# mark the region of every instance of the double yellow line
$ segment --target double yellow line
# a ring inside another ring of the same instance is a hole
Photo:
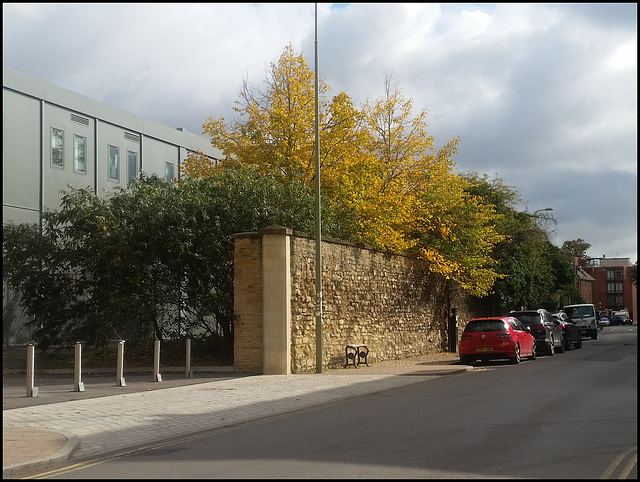
[[[626,458],[632,455],[628,460],[628,461],[620,471],[617,477],[613,478],[626,479],[637,463],[637,447],[633,447],[627,451],[617,456],[601,476],[600,479],[610,479],[612,475],[621,465]]]

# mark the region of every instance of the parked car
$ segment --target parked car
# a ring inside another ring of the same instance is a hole
[[[623,312],[618,312],[616,313],[615,313],[610,323],[612,325],[626,325],[628,324],[630,325],[634,322]]]
[[[492,359],[508,359],[515,364],[519,364],[523,356],[533,361],[536,357],[536,342],[529,329],[514,317],[506,316],[504,317],[492,317],[471,319],[466,326],[461,336],[459,347],[460,362],[464,364],[471,364],[478,360],[484,361]]]
[[[538,354],[545,354],[552,357],[556,352],[560,353],[564,352],[562,329],[554,323],[551,313],[544,309],[536,309],[538,310],[511,311],[509,315],[515,317],[531,329],[531,334],[536,338],[536,346]]]
[[[582,343],[581,330],[570,321],[567,315],[563,312],[551,315],[554,319],[554,323],[562,328],[563,344],[565,351],[570,350],[572,345],[577,349],[582,348]]]
[[[599,321],[599,323],[602,327],[609,326],[610,326],[610,321],[608,317],[601,317]]]

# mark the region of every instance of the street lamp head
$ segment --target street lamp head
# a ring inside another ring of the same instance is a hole
[[[550,207],[546,207],[548,208],[545,208],[534,211],[533,215],[534,217],[540,212],[552,211],[554,209]]]
[[[538,219],[542,219],[546,221],[550,221],[557,225],[557,221],[554,218],[552,214],[548,215],[538,215],[538,213],[543,212],[553,211],[553,208],[549,207],[546,208],[537,210],[531,215],[529,215],[533,218]]]

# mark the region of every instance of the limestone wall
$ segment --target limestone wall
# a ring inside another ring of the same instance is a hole
[[[461,333],[465,321],[479,313],[473,301],[449,285],[441,276],[429,273],[426,263],[411,258],[359,247],[335,240],[322,240],[323,327],[323,368],[339,367],[345,364],[345,345],[349,343],[366,343],[370,349],[369,362],[405,358],[448,350],[447,318],[451,307],[458,309]],[[290,357],[292,374],[316,371],[315,239],[280,228],[271,227],[256,233],[235,235],[235,322],[234,360],[235,370],[262,372],[264,367],[263,325],[261,316],[263,288],[260,281],[266,277],[261,271],[261,235],[277,232],[290,237],[290,311],[288,321],[283,314],[283,323],[290,323]]]

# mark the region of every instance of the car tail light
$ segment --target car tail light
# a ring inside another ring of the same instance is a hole
[[[496,335],[498,336],[496,337],[501,338],[511,338],[511,334],[507,333],[501,333]]]

